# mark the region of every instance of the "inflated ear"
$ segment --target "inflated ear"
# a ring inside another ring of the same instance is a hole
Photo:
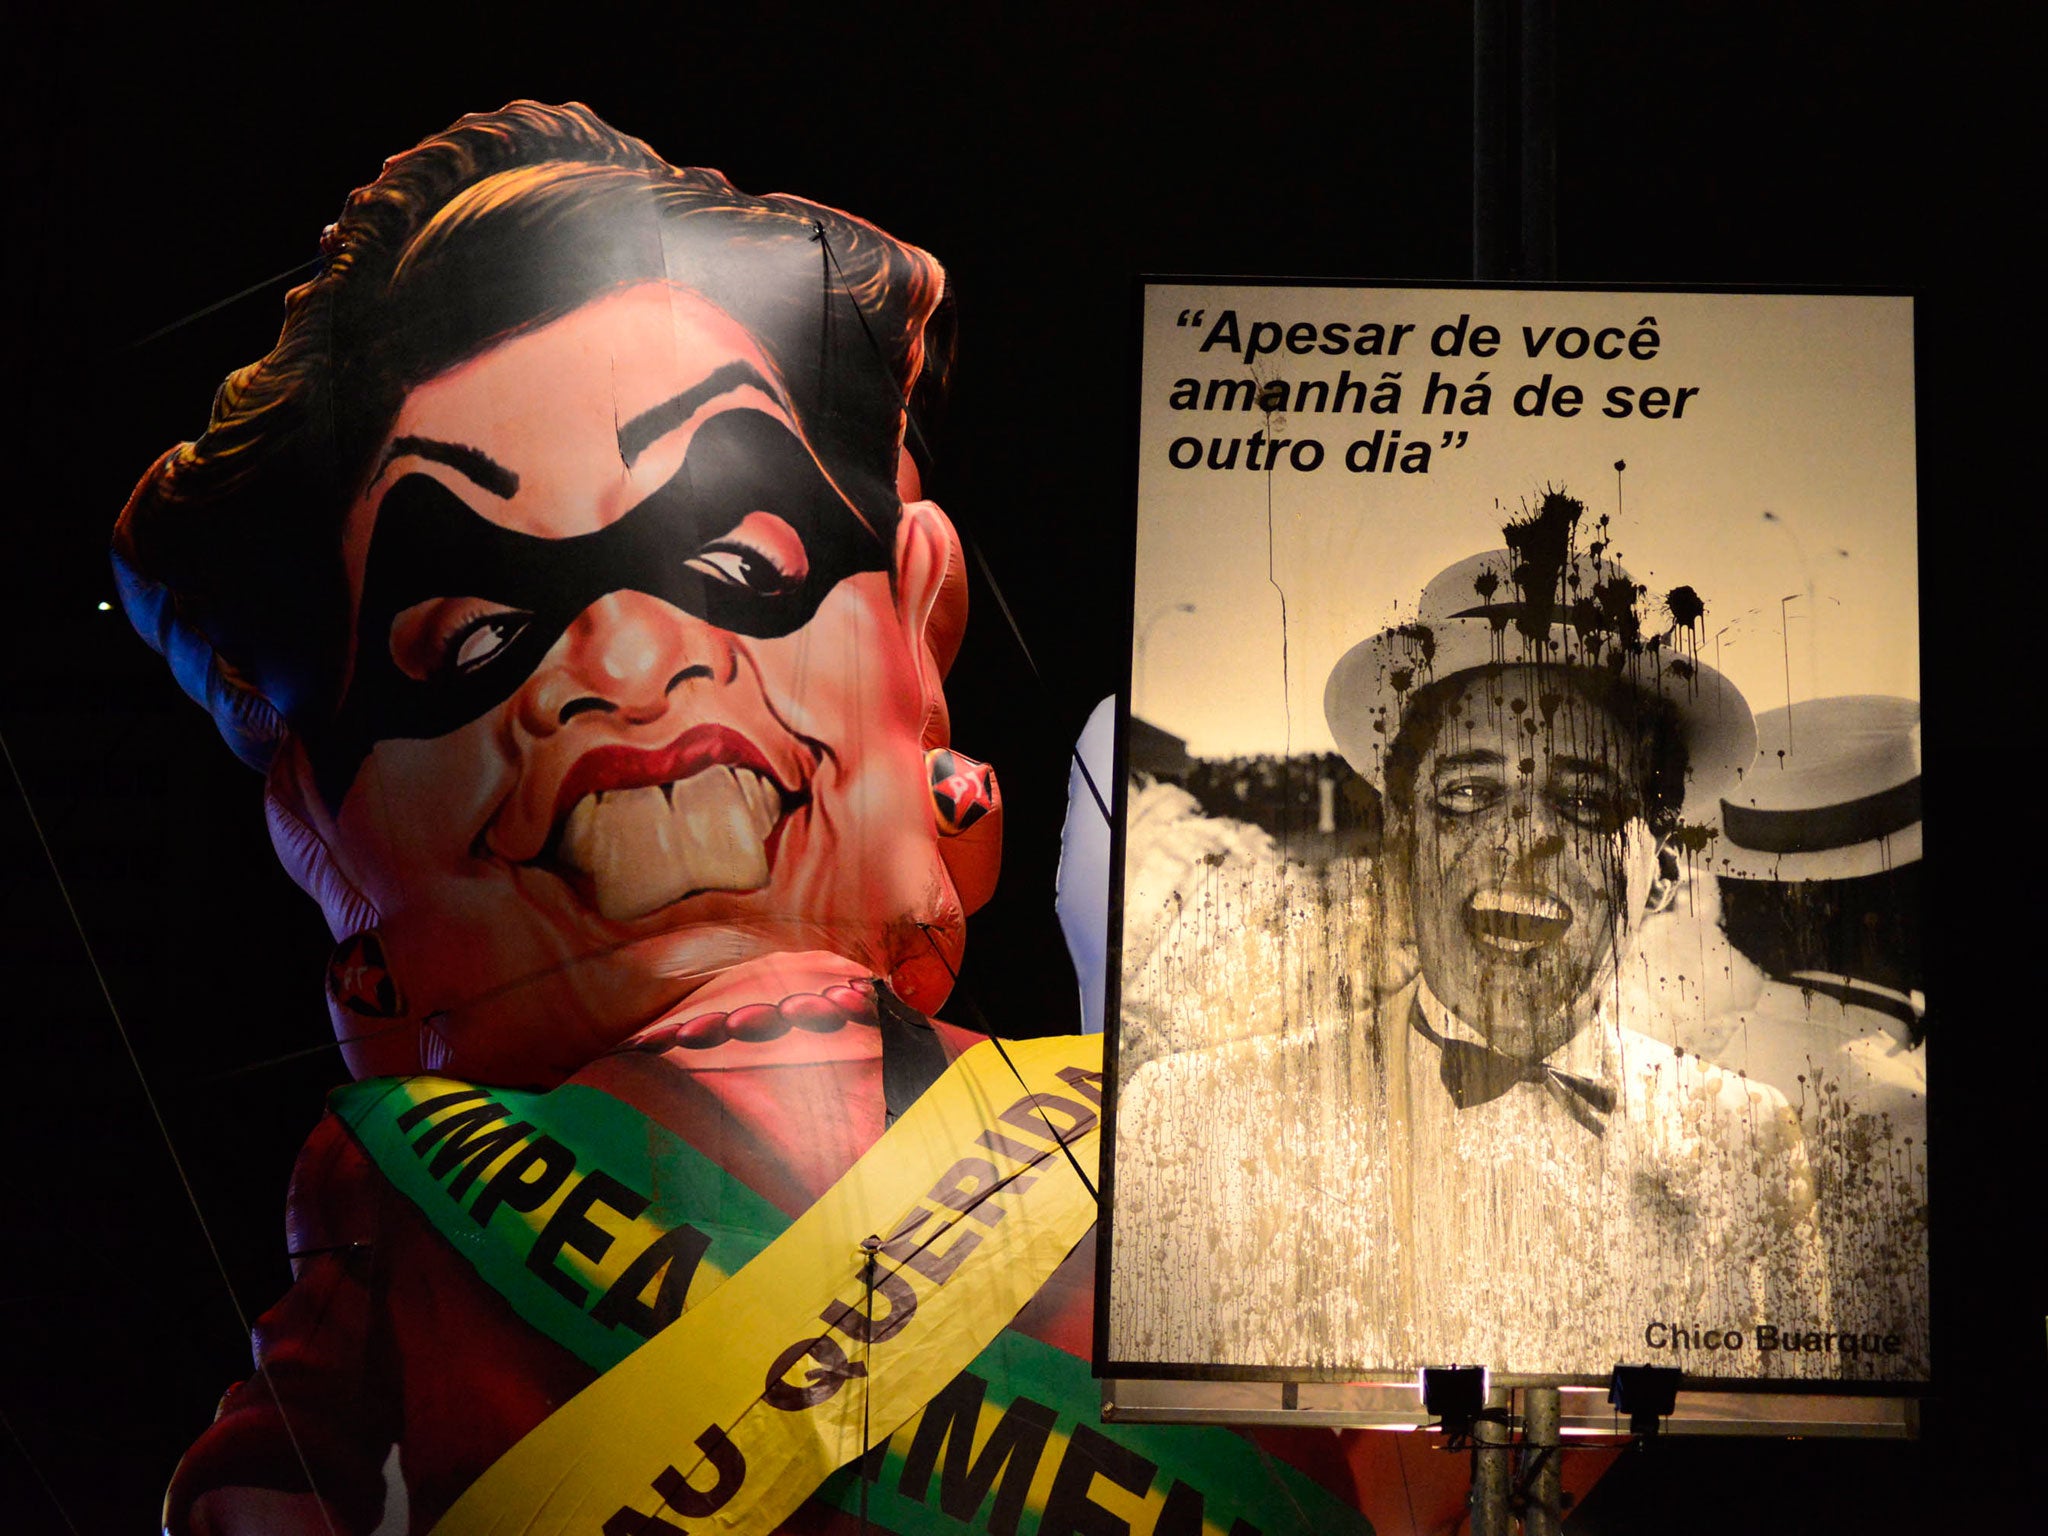
[[[942,685],[964,637],[968,603],[967,577],[961,542],[949,519],[935,503],[921,500],[904,504],[898,530],[896,574],[898,606],[917,673],[921,697],[920,740],[928,754],[950,746],[950,718]],[[965,914],[978,910],[993,893],[1001,870],[1002,806],[993,775],[985,774],[987,808],[969,823],[948,825],[936,782],[934,810],[942,829],[938,850]]]
[[[287,873],[320,907],[336,940],[373,928],[379,920],[377,909],[337,864],[331,849],[332,828],[317,793],[311,764],[298,738],[285,735],[265,777],[265,815],[273,847]]]
[[[329,962],[326,992],[331,1020],[346,1064],[356,1079],[402,1075],[446,1065],[433,1055],[442,1044],[430,1019],[423,1025],[413,1017],[402,979],[404,960],[393,957],[380,927],[381,913],[343,867],[334,852],[335,832],[316,789],[312,767],[299,740],[286,734],[270,764],[265,780],[265,813],[273,847],[288,874],[319,905],[337,942]]]
[[[967,577],[961,542],[949,519],[935,503],[919,500],[903,505],[896,541],[896,585],[898,609],[917,670],[921,708],[920,739],[926,749],[950,745],[950,722],[942,681],[959,651],[966,624],[968,601]]]

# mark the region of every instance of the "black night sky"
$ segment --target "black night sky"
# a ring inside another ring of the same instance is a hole
[[[21,8],[5,49],[8,539],[0,728],[92,950],[83,946],[12,775],[0,776],[7,1105],[0,1233],[0,1526],[14,1532],[147,1532],[172,1465],[249,1358],[223,1271],[252,1316],[286,1285],[281,1203],[291,1159],[340,1071],[320,993],[327,932],[270,854],[256,783],[107,601],[106,537],[129,489],[157,452],[198,432],[217,381],[269,347],[287,287],[351,187],[453,117],[522,96],[582,100],[677,163],[715,165],[748,191],[786,190],[852,210],[938,254],[957,289],[960,356],[927,484],[996,572],[1037,675],[977,574],[974,623],[950,688],[956,743],[999,767],[1009,807],[1004,893],[973,922],[965,992],[996,1029],[1024,1035],[1073,1026],[1073,989],[1050,906],[1068,746],[1093,703],[1124,682],[1136,276],[1140,272],[1307,275],[1425,282],[1472,277],[1472,16],[1464,5],[1093,7],[788,6],[759,17],[694,5],[514,13],[504,8],[164,7],[140,23],[76,4]],[[1688,1443],[1629,1458],[1573,1517],[1579,1532],[1966,1528],[2034,1506],[2016,1402],[2041,1375],[2043,1302],[2032,1051],[2008,1043],[2040,1013],[2028,929],[2040,916],[2031,804],[2026,616],[2042,541],[2000,472],[2031,355],[2012,275],[2018,155],[1988,105],[2013,95],[1988,75],[2000,44],[1955,6],[1902,23],[1879,8],[1603,3],[1558,6],[1558,277],[1569,282],[1870,285],[1920,294],[1925,695],[1935,822],[1928,839],[1930,992],[1935,1002],[1935,1347],[1942,1374],[1919,1445]]]

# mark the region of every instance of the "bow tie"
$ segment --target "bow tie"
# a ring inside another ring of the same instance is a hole
[[[1440,1049],[1440,1078],[1455,1107],[1461,1110],[1491,1102],[1522,1082],[1561,1089],[1560,1101],[1578,1122],[1596,1135],[1605,1135],[1605,1116],[1612,1113],[1617,1099],[1613,1090],[1602,1083],[1537,1062],[1512,1058],[1481,1044],[1442,1035],[1428,1024],[1418,999],[1410,1012],[1414,1029]]]

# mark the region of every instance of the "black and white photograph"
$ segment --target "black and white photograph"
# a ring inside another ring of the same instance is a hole
[[[1912,303],[1878,295],[1384,288],[1159,282],[1147,286],[1141,414],[1107,1336],[1111,1364],[1285,1374],[1400,1371],[1459,1361],[1519,1375],[1601,1378],[1621,1358],[1731,1382],[1894,1383],[1927,1379],[1927,997],[1919,960],[1920,758]]]

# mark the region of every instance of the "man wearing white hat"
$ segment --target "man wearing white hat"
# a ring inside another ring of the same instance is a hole
[[[1925,1140],[1925,1000],[1919,967],[1917,871],[1921,854],[1920,708],[1912,699],[1865,695],[1809,700],[1759,716],[1759,760],[1740,785],[1723,796],[1708,866],[1717,877],[1723,926],[1732,945],[1763,972],[1762,990],[1749,1006],[1718,1021],[1709,1054],[1781,1089],[1794,1104],[1831,1125],[1864,1117],[1909,1160]]]
[[[1388,926],[1412,957],[1413,977],[1386,998],[1377,1021],[1387,1104],[1383,1157],[1400,1289],[1412,1295],[1409,1346],[1431,1359],[1452,1346],[1499,1369],[1600,1368],[1656,1347],[1654,1324],[1680,1306],[1738,1329],[1777,1314],[1826,1317],[1829,1303],[1805,1145],[1781,1094],[1676,1050],[1654,1035],[1655,1019],[1623,1018],[1620,971],[1681,880],[1681,848],[1755,757],[1755,722],[1739,691],[1696,657],[1697,596],[1682,588],[1657,601],[1595,544],[1575,545],[1578,503],[1551,492],[1536,517],[1506,528],[1511,547],[1462,559],[1427,584],[1413,620],[1365,639],[1339,659],[1325,689],[1325,712],[1341,752],[1385,797],[1388,832],[1381,876]]]
[[[1680,623],[1653,634],[1642,590],[1615,563],[1578,553],[1554,534],[1548,560],[1523,548],[1477,554],[1444,570],[1425,588],[1415,620],[1365,639],[1340,658],[1325,688],[1325,711],[1341,752],[1385,797],[1388,819],[1386,892],[1393,922],[1415,949],[1416,1033],[1443,1054],[1443,1082],[1463,1108],[1524,1084],[1547,1091],[1578,1118],[1612,1095],[1553,1063],[1615,999],[1617,970],[1648,918],[1670,902],[1680,871],[1675,838],[1686,819],[1704,820],[1755,756],[1755,724],[1739,691],[1689,653]]]
[[[1514,547],[1461,560],[1428,584],[1413,621],[1367,638],[1337,662],[1325,691],[1325,711],[1340,751],[1386,797],[1387,837],[1377,881],[1394,952],[1342,1010],[1278,1024],[1269,1037],[1153,1063],[1122,1086],[1113,1240],[1110,1345],[1119,1358],[1390,1369],[1462,1359],[1505,1371],[1596,1373],[1645,1356],[1713,1375],[1720,1357],[1657,1357],[1674,1318],[1738,1332],[1781,1316],[1826,1329],[1832,1316],[1805,1144],[1784,1098],[1625,1025],[1617,973],[1644,924],[1675,889],[1683,829],[1733,786],[1756,751],[1753,717],[1738,692],[1683,644],[1698,598],[1674,591],[1661,627],[1646,594],[1595,545],[1574,549],[1579,504],[1559,494],[1508,533]],[[1800,1355],[1763,1363],[1765,1374],[1836,1376],[1843,1362]],[[1233,1276],[1215,1292],[1187,1283],[1206,1269]],[[1126,1168],[1126,1138],[1153,1158]]]

